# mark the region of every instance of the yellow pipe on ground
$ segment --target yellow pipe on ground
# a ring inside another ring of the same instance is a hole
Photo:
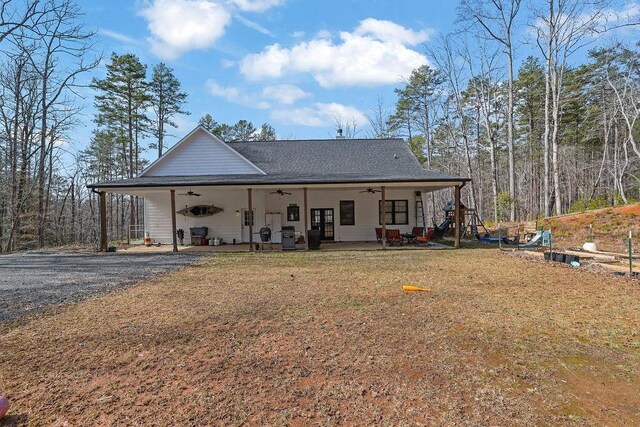
[[[419,291],[430,292],[430,289],[428,288],[421,288],[416,286],[410,285],[404,285],[403,288],[404,291]]]

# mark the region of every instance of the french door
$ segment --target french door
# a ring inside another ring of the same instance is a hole
[[[321,233],[321,240],[334,240],[334,208],[321,208],[319,209],[310,209],[311,219],[311,225],[312,229],[319,229]]]
[[[250,230],[249,226],[255,227],[255,208],[251,211],[248,209],[243,208],[241,211],[241,218],[242,240],[243,243],[248,243],[250,240],[250,236],[249,232]],[[255,228],[253,231],[256,232]]]

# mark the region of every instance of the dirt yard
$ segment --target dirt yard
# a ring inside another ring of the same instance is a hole
[[[636,251],[640,250],[640,203],[596,210],[548,218],[543,221],[541,225],[544,229],[552,228],[556,244],[565,247],[581,247],[584,242],[588,241],[589,235],[589,226],[593,225],[593,241],[598,244],[599,249],[619,253],[627,253],[627,238],[629,228],[633,232]]]
[[[564,267],[529,261],[491,249],[452,251],[390,251],[245,254],[216,255],[204,258],[198,265],[48,313],[0,331],[0,391],[14,403],[5,425],[366,425],[638,425],[640,417],[640,284]],[[402,292],[404,284],[430,287],[431,293]]]

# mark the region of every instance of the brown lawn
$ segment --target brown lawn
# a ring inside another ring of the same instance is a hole
[[[580,247],[589,239],[589,226],[593,225],[593,241],[598,244],[599,249],[619,253],[627,253],[627,238],[629,229],[633,231],[635,251],[640,250],[640,203],[608,208],[548,218],[542,221],[541,225],[544,229],[551,228],[553,232],[555,244],[560,247]]]
[[[58,310],[0,331],[0,392],[14,402],[5,425],[310,425],[542,425],[547,424],[638,425],[640,416],[640,284],[527,260],[488,249],[452,251],[392,251],[244,254],[211,256],[198,266]],[[431,287],[431,293],[402,292],[403,284]]]

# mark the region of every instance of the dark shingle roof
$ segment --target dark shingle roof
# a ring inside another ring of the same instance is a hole
[[[354,174],[386,176],[394,176],[400,174],[411,176],[423,174],[423,169],[404,141],[400,139],[387,139],[383,140],[369,139],[332,139],[328,140],[299,140],[256,142],[241,142],[227,144],[269,174],[279,174],[292,173],[315,174],[322,176],[329,174]]]
[[[93,188],[104,187],[119,187],[232,185],[289,184],[402,182],[422,181],[427,182],[436,182],[469,181],[465,178],[457,177],[423,169],[403,139],[330,139],[328,140],[293,140],[227,143],[234,149],[264,171],[267,175],[232,175],[164,176],[142,177],[89,185]]]

